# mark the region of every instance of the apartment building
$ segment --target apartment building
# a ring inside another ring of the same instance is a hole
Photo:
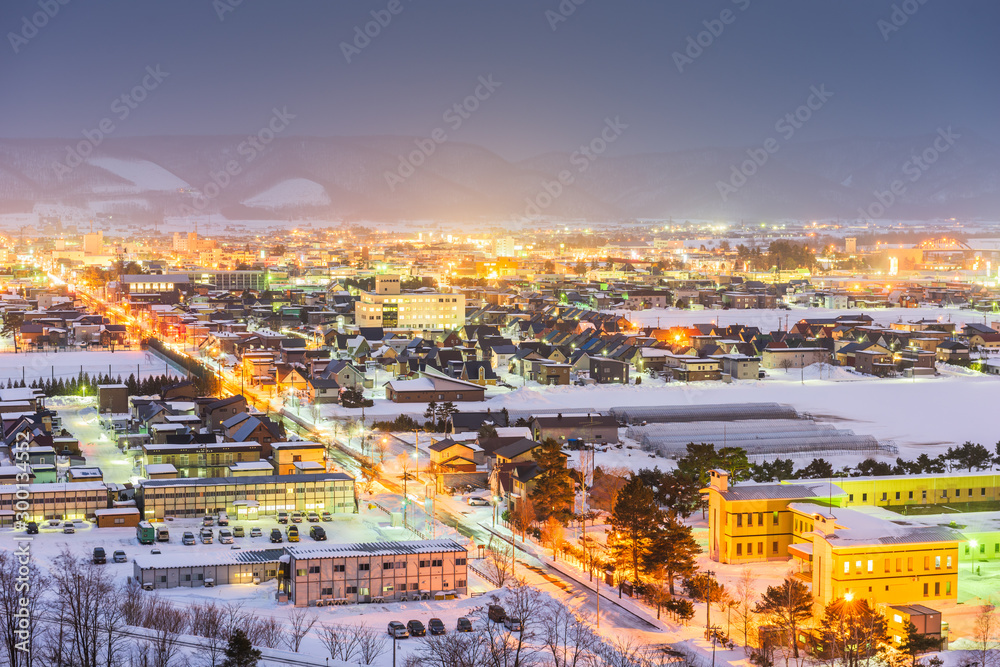
[[[16,503],[27,502],[27,510],[17,510],[27,512],[29,521],[88,519],[95,519],[97,510],[107,509],[110,505],[108,488],[103,481],[84,481],[71,483],[34,483],[22,486],[14,484],[0,485],[0,526],[9,526],[13,524]],[[24,497],[25,490],[29,496]]]
[[[271,443],[271,455],[277,475],[288,475],[317,473],[326,471],[326,447],[321,443],[305,441],[291,441]]]
[[[195,443],[183,444],[143,444],[141,457],[138,463],[144,477],[150,476],[147,466],[165,464],[172,464],[177,471],[179,477],[222,477],[226,475],[231,464],[242,462],[255,462],[261,459],[262,445],[254,440],[235,442]]]
[[[205,284],[214,286],[217,290],[235,291],[250,290],[259,291],[267,288],[267,272],[263,270],[221,270],[198,268],[188,272],[189,281],[193,284]]]
[[[355,304],[355,323],[361,327],[382,327],[390,329],[410,329],[423,330],[456,328],[465,324],[465,296],[461,293],[441,293],[428,288],[407,292],[401,292],[399,275],[377,275],[374,292],[361,291],[359,300]]]
[[[281,511],[328,511],[332,513],[353,513],[357,511],[354,478],[342,473],[320,473],[311,475],[270,475],[203,478],[140,480],[137,500],[147,520],[162,520],[165,516],[192,517],[224,511],[233,518],[252,520],[261,515],[274,515]]]
[[[285,552],[289,557],[289,596],[296,606],[305,606],[321,602],[343,601],[347,603],[426,598],[438,592],[467,593],[467,549],[452,539],[400,542],[385,542],[362,544],[302,544],[286,547]]]

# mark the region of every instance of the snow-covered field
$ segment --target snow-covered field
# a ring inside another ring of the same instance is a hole
[[[144,351],[76,351],[59,352],[0,352],[0,381],[5,387],[8,379],[19,381],[23,377],[28,384],[34,379],[56,378],[66,380],[85,372],[92,376],[108,374],[115,378],[120,374],[123,380],[133,373],[138,378],[167,374],[183,377],[187,374],[153,353]]]
[[[1000,321],[1000,314],[984,315],[970,309],[935,307],[903,308],[851,309],[803,308],[795,307],[790,310],[757,309],[703,310],[698,311],[674,309],[651,309],[638,311],[624,310],[609,311],[625,317],[642,326],[657,326],[665,328],[676,326],[688,326],[701,323],[709,323],[723,327],[738,324],[757,327],[764,331],[783,330],[802,319],[830,318],[863,314],[872,317],[875,323],[888,327],[893,323],[913,321],[924,319],[956,323],[960,326],[966,323],[992,324]]]

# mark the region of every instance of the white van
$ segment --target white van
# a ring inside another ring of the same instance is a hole
[[[222,544],[232,544],[234,540],[232,532],[229,528],[221,528],[219,531],[219,542]]]

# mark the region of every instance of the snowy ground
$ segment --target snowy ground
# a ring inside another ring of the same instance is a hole
[[[186,377],[186,372],[177,368],[152,352],[140,351],[78,351],[0,353],[0,381],[5,387],[8,379],[19,381],[23,377],[28,384],[34,379],[59,378],[66,380],[78,376],[81,371],[93,375],[109,374],[114,378],[121,375],[123,380],[133,373],[138,378],[165,374]]]
[[[785,330],[801,319],[831,318],[864,314],[872,317],[875,323],[887,327],[893,323],[914,321],[922,319],[937,320],[944,322],[990,324],[995,321],[1000,321],[1000,314],[984,315],[973,310],[950,307],[922,307],[916,308],[838,309],[792,307],[791,310],[769,309],[691,310],[669,309],[650,309],[638,311],[624,310],[607,311],[626,317],[640,326],[658,326],[664,328],[676,326],[689,326],[699,323],[709,323],[724,327],[736,324],[755,326],[764,331]]]
[[[914,458],[925,451],[933,457],[950,446],[970,440],[991,448],[998,438],[994,423],[983,415],[984,400],[1000,394],[1000,378],[942,364],[939,377],[913,379],[864,377],[842,368],[825,365],[790,371],[770,370],[766,379],[751,381],[682,383],[643,379],[642,385],[607,385],[546,387],[535,384],[513,390],[490,388],[486,402],[459,404],[462,410],[561,410],[580,412],[626,406],[689,405],[719,403],[776,402],[786,404],[817,419],[897,446],[903,458]],[[655,464],[646,453],[624,448],[598,455],[598,464],[621,465],[633,468]],[[374,407],[365,409],[366,423],[402,413],[421,415],[424,405],[397,404],[378,398]],[[321,408],[325,419],[360,419],[361,410],[348,410],[334,404]],[[847,456],[842,465],[858,462]],[[663,458],[654,462],[665,465]]]

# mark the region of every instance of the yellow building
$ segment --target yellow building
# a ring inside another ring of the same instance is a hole
[[[959,472],[939,474],[882,476],[839,478],[835,481],[846,493],[846,505],[870,505],[883,507],[985,502],[1000,500],[1000,474],[992,472]]]
[[[821,481],[790,484],[743,484],[730,487],[728,482],[729,476],[726,471],[712,470],[710,474],[710,486],[702,491],[708,495],[709,513],[709,555],[712,560],[732,564],[769,560],[786,560],[789,556],[788,548],[793,542],[793,513],[787,506],[795,500],[838,498],[843,492],[837,487]]]
[[[789,553],[800,566],[800,573],[810,579],[815,602],[819,610],[837,598],[865,598],[874,604],[906,604],[956,598],[959,548],[963,535],[950,527],[922,524],[915,521],[893,520],[894,515],[882,516],[883,512],[823,506],[812,503],[798,502],[789,505],[796,528],[796,542],[789,547]]]
[[[322,443],[303,441],[271,443],[271,447],[274,466],[278,475],[311,474],[326,472],[325,447]]]
[[[841,488],[841,482],[805,481],[769,484],[748,483],[730,487],[728,472],[715,470],[710,472],[710,483],[706,490],[709,508],[709,556],[715,561],[732,564],[793,558],[800,578],[810,583],[818,610],[838,597],[868,598],[873,604],[910,604],[956,598],[959,544],[967,540],[960,531],[937,523],[938,517],[909,518],[878,507],[845,507],[851,494]],[[855,497],[870,493],[874,491],[855,491]]]

